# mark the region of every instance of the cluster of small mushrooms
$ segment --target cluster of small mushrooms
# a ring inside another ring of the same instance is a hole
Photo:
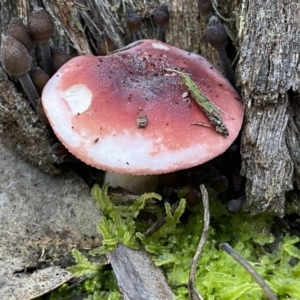
[[[187,197],[192,205],[199,196],[199,192],[191,186],[193,171],[185,172],[183,177],[179,170],[186,170],[204,164],[223,153],[231,146],[228,156],[229,168],[234,168],[232,176],[236,176],[234,188],[238,193],[242,190],[243,178],[238,174],[239,162],[235,163],[235,153],[239,153],[237,144],[232,145],[238,136],[242,123],[244,111],[240,98],[235,86],[235,79],[225,52],[228,37],[224,26],[214,14],[210,0],[198,0],[199,12],[208,19],[207,40],[217,52],[220,63],[227,79],[201,56],[184,51],[164,43],[166,29],[169,19],[168,7],[162,3],[153,15],[157,26],[157,38],[153,40],[143,40],[140,33],[141,19],[131,8],[128,9],[126,19],[127,26],[133,36],[134,42],[122,49],[116,50],[112,39],[104,32],[99,38],[98,51],[100,56],[80,56],[73,58],[59,48],[51,48],[49,43],[54,29],[54,24],[49,14],[42,7],[35,7],[26,27],[19,19],[12,19],[6,37],[2,40],[1,59],[4,68],[9,75],[18,77],[31,104],[42,122],[49,124],[58,139],[74,157],[95,168],[107,171],[105,181],[115,186],[121,186],[133,193],[140,193],[155,189],[158,185],[177,185],[180,177],[183,181],[178,185],[186,185]],[[191,95],[188,87],[183,82],[180,73],[188,74],[201,93],[215,105],[222,116],[229,133],[226,137],[218,133],[208,119],[206,114]],[[33,47],[33,41],[39,45],[44,68],[33,67],[31,58],[29,54]],[[221,175],[211,183],[216,191],[225,191],[228,187],[227,176]]]

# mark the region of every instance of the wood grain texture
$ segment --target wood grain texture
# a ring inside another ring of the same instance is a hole
[[[242,171],[247,179],[246,187],[247,201],[245,209],[253,214],[269,211],[282,215],[284,211],[285,192],[292,189],[295,183],[299,186],[299,162],[300,158],[299,151],[299,100],[297,96],[300,86],[299,76],[300,30],[299,20],[300,16],[300,3],[296,0],[264,1],[257,0],[253,1],[244,0],[242,3],[239,24],[239,36],[241,43],[241,51],[239,65],[239,73],[243,91],[243,97],[246,108],[245,122],[242,137],[242,150],[243,162]]]
[[[149,254],[143,251],[136,251],[128,248],[121,244],[119,244],[115,250],[108,253],[107,256],[112,266],[121,292],[124,300],[131,300],[135,299],[144,300],[162,300],[160,299],[169,300],[174,299],[175,296],[168,285],[161,269],[155,267]]]

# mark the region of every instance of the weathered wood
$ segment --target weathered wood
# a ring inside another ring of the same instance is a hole
[[[149,254],[147,252],[131,250],[120,243],[115,250],[107,254],[109,260],[115,273],[120,290],[122,293],[124,300],[131,300],[135,299],[144,300],[161,300],[159,299],[169,300],[174,299],[175,296],[168,285],[161,269],[155,267]]]
[[[57,174],[61,172],[53,164],[54,160],[51,152],[50,141],[51,135],[49,130],[39,122],[37,116],[26,101],[18,93],[15,86],[8,80],[6,75],[0,67],[0,89],[1,93],[0,102],[0,134],[2,142],[8,147],[13,149],[23,158],[40,168],[52,174]]]
[[[242,137],[242,151],[243,161],[242,172],[247,178],[246,188],[247,200],[245,210],[255,214],[265,211],[275,212],[280,215],[284,213],[285,192],[293,188],[293,182],[299,189],[300,154],[299,150],[300,146],[299,133],[300,127],[299,102],[300,74],[299,70],[300,36],[300,4],[298,0],[263,1],[259,0],[252,1],[244,0],[242,3],[239,21],[239,38],[241,42],[241,51],[239,65],[239,73],[243,89],[243,97],[246,108],[245,122]]]

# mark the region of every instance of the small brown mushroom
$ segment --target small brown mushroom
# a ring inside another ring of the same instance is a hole
[[[239,198],[230,200],[227,204],[227,208],[228,212],[233,213],[231,214],[236,214],[242,209],[244,204],[245,204],[246,198],[246,196],[240,196]]]
[[[40,68],[38,67],[34,67],[29,73],[31,79],[33,83],[33,84],[40,95],[41,95],[43,89],[46,84],[50,78],[48,74]],[[42,104],[41,99],[37,99],[37,113],[38,117],[41,122],[42,123],[46,125],[50,125],[44,111]]]
[[[215,192],[219,194],[220,193],[225,192],[228,188],[229,184],[226,176],[225,175],[221,175],[212,182],[211,186]]]
[[[210,0],[198,0],[198,8],[200,12],[201,13],[205,15],[208,21],[212,15],[212,4]]]
[[[103,32],[100,36],[98,42],[97,41],[97,46],[98,54],[102,56],[104,56],[108,54],[109,52],[113,52],[116,48],[116,47],[113,41],[106,32]]]
[[[52,62],[52,69],[53,73],[57,72],[65,63],[71,59],[71,56],[59,47],[53,47],[51,48]]]
[[[219,62],[223,70],[226,77],[232,85],[236,89],[235,83],[236,84],[235,76],[232,70],[226,54],[225,47],[227,43],[228,36],[226,30],[224,26],[218,18],[214,16],[211,16],[209,20],[209,21],[206,33],[206,37],[209,44],[216,50]]]
[[[4,68],[9,75],[13,76],[17,76],[23,87],[35,111],[37,110],[37,100],[39,96],[32,82],[28,73],[31,68],[31,58],[28,52],[24,46],[14,38],[10,36],[6,36],[2,41],[1,50],[1,61]]]
[[[7,35],[11,36],[21,43],[27,50],[29,52],[31,51],[33,47],[33,43],[32,38],[29,33],[22,21],[17,18],[12,18],[7,31]]]
[[[139,40],[143,39],[142,38],[140,31],[140,28],[142,23],[140,18],[132,8],[128,8],[126,14],[126,22],[127,26],[132,34],[133,34],[133,37],[134,41]]]
[[[186,200],[187,205],[192,206],[197,206],[201,201],[201,195],[200,191],[196,190],[194,186],[190,185],[186,185],[188,186],[185,186],[182,193],[184,194],[182,195]]]
[[[40,68],[38,67],[34,67],[34,68],[30,70],[29,74],[32,81],[37,91],[41,94],[44,87],[50,78],[48,74]]]
[[[43,8],[39,7],[35,7],[33,10],[28,22],[27,27],[30,33],[34,40],[39,44],[41,51],[44,68],[45,72],[49,75],[52,75],[51,62],[51,56],[50,45],[49,40],[53,34],[54,30],[54,25],[53,21],[51,17]]]
[[[164,41],[165,37],[165,29],[169,22],[169,13],[168,8],[166,4],[163,4],[159,5],[154,14],[154,20],[157,26],[157,39],[161,41]]]

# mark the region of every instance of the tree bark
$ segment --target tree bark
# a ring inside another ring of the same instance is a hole
[[[247,180],[246,185],[247,202],[244,209],[254,215],[266,211],[283,214],[285,192],[292,189],[294,184],[299,188],[300,157],[299,136],[300,125],[299,114],[299,48],[300,43],[299,26],[297,22],[300,18],[298,0],[280,0],[275,2],[270,0],[235,0],[231,1],[221,0],[213,0],[214,14],[218,15],[226,27],[230,40],[227,51],[231,58],[237,63],[238,84],[241,88],[246,111],[244,127],[242,133],[242,171]],[[191,52],[199,53],[218,67],[217,59],[214,50],[206,43],[205,34],[207,19],[198,13],[197,0],[168,0],[164,1],[152,0],[84,0],[70,1],[66,0],[30,1],[18,0],[14,1],[4,0],[0,3],[1,13],[1,31],[5,32],[11,17],[19,17],[26,24],[33,4],[43,6],[54,18],[56,30],[52,40],[53,44],[61,47],[73,56],[77,55],[96,54],[96,44],[101,32],[106,31],[119,48],[131,42],[131,36],[125,25],[125,12],[127,7],[133,7],[142,18],[142,37],[147,38],[155,38],[156,29],[152,16],[158,4],[163,2],[167,4],[171,14],[171,18],[166,35],[166,42]],[[0,135],[5,144],[14,149],[24,158],[53,175],[59,171],[53,164],[55,160],[51,154],[52,135],[49,129],[38,122],[26,99],[20,95],[21,89],[16,80],[7,77],[2,68],[0,74]],[[38,49],[32,53],[35,65],[40,62]]]
[[[300,80],[299,65],[300,41],[300,4],[298,0],[281,0],[277,1],[265,0],[243,0],[241,7],[239,22],[239,37],[241,44],[241,52],[239,64],[239,73],[241,81],[246,112],[242,138],[242,152],[243,162],[242,171],[247,179],[246,187],[247,201],[245,210],[254,214],[266,211],[274,212],[281,216],[284,212],[285,192],[292,189],[294,184],[299,190],[300,179],[299,175],[300,169],[300,100],[299,96]]]

